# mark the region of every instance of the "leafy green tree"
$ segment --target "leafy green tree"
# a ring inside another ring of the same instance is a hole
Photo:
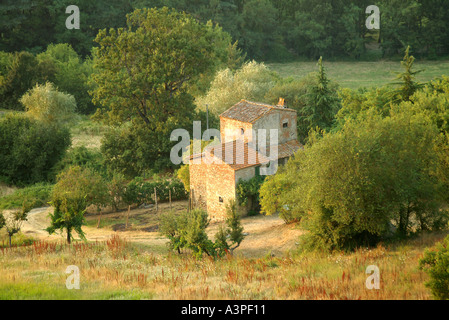
[[[28,115],[37,120],[48,125],[48,124],[57,125],[63,125],[71,120],[75,117],[76,103],[75,98],[71,95],[60,92],[56,89],[52,83],[48,82],[44,85],[37,85],[26,93],[19,101],[23,104]]]
[[[84,62],[69,44],[50,44],[45,51],[37,56],[37,60],[51,60],[56,67],[56,72],[54,82],[58,90],[72,95],[75,97],[77,105],[76,111],[83,114],[90,114],[94,112],[96,108],[93,103],[88,91],[92,89],[88,82],[88,80],[93,71],[92,60],[87,57]]]
[[[27,215],[32,208],[33,204],[25,200],[21,210],[17,210],[11,213],[5,218],[1,214],[0,222],[1,229],[4,225],[9,238],[9,247],[12,248],[12,237],[19,232],[20,232],[23,222],[27,220]]]
[[[114,0],[100,0],[96,1],[82,0],[59,0],[51,2],[50,9],[54,14],[54,23],[53,21],[55,43],[66,43],[70,45],[75,49],[77,53],[83,57],[89,56],[93,47],[95,47],[94,40],[99,31],[105,28],[121,28],[126,26],[126,14],[132,12],[132,7],[130,1]],[[65,23],[68,16],[65,11],[69,5],[77,5],[80,9],[81,13],[80,18],[80,29],[75,32],[66,28]]]
[[[80,166],[85,168],[89,168],[105,177],[108,176],[106,169],[103,163],[104,160],[102,154],[98,151],[93,149],[89,149],[84,146],[71,147],[68,151],[67,151],[62,159],[58,162],[54,168],[54,171],[57,173],[67,170],[70,166]]]
[[[51,60],[46,59],[39,61],[36,58],[33,54],[26,52],[19,52],[15,54],[8,72],[3,77],[0,89],[0,96],[2,97],[0,106],[5,109],[19,110],[23,110],[23,107],[18,100],[30,89],[38,83],[42,84],[48,81],[52,82],[54,80],[56,72],[56,68]]]
[[[233,72],[229,69],[225,69],[217,72],[209,90],[205,96],[197,97],[196,104],[200,110],[206,110],[206,104],[209,110],[212,114],[218,115],[243,99],[259,102],[263,102],[265,96],[270,89],[274,87],[279,78],[277,74],[273,72],[264,64],[252,61],[246,63],[239,69]]]
[[[445,211],[441,211],[446,198],[444,179],[447,175],[447,170],[443,170],[439,153],[447,152],[438,148],[441,142],[438,129],[427,116],[398,107],[392,110],[389,117],[384,118],[374,110],[369,110],[355,120],[348,120],[340,131],[333,133],[325,133],[321,139],[313,135],[303,151],[299,151],[287,164],[285,172],[281,172],[279,186],[285,185],[285,177],[289,177],[289,184],[279,202],[262,200],[263,211],[271,212],[281,207],[288,209],[292,215],[301,219],[302,226],[310,232],[304,238],[304,248],[335,249],[353,248],[360,245],[376,243],[380,239],[391,235],[391,220],[398,235],[405,236],[416,230],[434,230],[440,228],[447,220]],[[276,175],[273,179],[272,183],[278,179]]]
[[[62,158],[71,143],[70,134],[68,129],[55,126],[46,126],[40,122],[20,114],[8,114],[0,119],[0,176],[10,183],[18,185],[23,185],[52,180],[55,166]]]
[[[237,248],[244,239],[243,228],[241,225],[240,218],[236,212],[235,204],[229,208],[226,223],[226,229],[222,225],[215,237],[215,242],[211,241],[208,237],[206,230],[209,225],[210,221],[206,212],[201,210],[193,210],[187,213],[177,214],[172,212],[162,215],[160,219],[160,232],[170,240],[169,244],[170,250],[175,250],[180,254],[182,249],[186,249],[199,259],[204,254],[213,258],[220,258],[228,252],[231,252]]]
[[[110,203],[115,213],[116,212],[117,212],[124,201],[123,199],[124,195],[126,182],[125,177],[121,174],[117,173],[113,173],[112,177],[108,183],[107,182],[107,187],[109,194],[110,199]]]
[[[405,2],[398,0],[381,0],[378,5],[382,13],[381,44],[384,56],[398,55],[409,46],[415,48],[415,54],[419,57],[426,57],[434,58],[448,53],[448,42],[442,39],[447,39],[448,35],[448,21],[445,17],[445,13],[449,8],[447,1],[441,0],[413,0]]]
[[[54,0],[38,0],[34,1],[18,0],[3,0],[0,5],[0,50],[12,52],[15,51],[28,51],[34,53],[40,52],[44,48],[50,43],[54,41],[54,18],[55,14],[50,8]],[[59,11],[57,14],[64,16],[64,11]]]
[[[74,166],[58,175],[58,179],[53,189],[51,203],[54,208],[54,213],[50,214],[51,224],[47,229],[49,234],[53,234],[59,229],[61,233],[65,230],[67,234],[67,242],[70,244],[73,237],[71,232],[76,231],[81,238],[86,239],[81,227],[85,223],[84,214],[88,206],[94,205],[100,208],[108,203],[108,194],[105,181],[98,174],[87,168],[83,168],[78,166]]]
[[[250,57],[257,60],[274,58],[276,53],[276,45],[278,41],[281,42],[278,34],[277,33],[277,28],[273,27],[276,23],[277,10],[273,5],[272,1],[268,0],[249,0],[244,2],[243,9],[241,14],[240,35],[239,42],[241,46]]]
[[[205,25],[199,23],[187,14],[174,11],[167,8],[136,10],[128,16],[128,24],[126,29],[113,29],[100,31],[96,40],[100,46],[94,53],[94,65],[96,70],[92,77],[97,87],[93,91],[94,101],[102,105],[97,111],[96,116],[114,124],[120,124],[131,120],[131,125],[122,134],[124,143],[136,141],[137,150],[128,149],[136,160],[127,164],[135,164],[134,172],[140,172],[152,162],[155,168],[170,166],[169,153],[174,143],[169,140],[170,132],[176,128],[190,127],[195,114],[193,100],[188,88],[200,79],[201,75],[215,71],[216,64],[227,59],[226,49],[230,42],[229,36],[210,23]],[[104,150],[114,151],[106,146]],[[142,46],[148,50],[141,50]]]
[[[3,213],[0,213],[0,229],[1,229],[5,226],[6,222],[5,218],[4,217]]]
[[[161,123],[174,122],[181,123],[185,118],[190,118],[193,112],[192,100],[186,90],[189,84],[197,80],[200,75],[209,71],[220,58],[224,59],[224,52],[217,51],[228,39],[221,30],[210,25],[201,25],[186,14],[164,9],[138,9],[128,16],[128,25],[126,29],[113,29],[100,31],[96,40],[100,46],[94,53],[94,65],[97,71],[92,76],[97,86],[93,92],[94,100],[106,108],[109,120],[126,121],[134,117],[140,118],[151,132],[156,132]],[[148,50],[141,50],[142,46]]]
[[[334,130],[342,129],[341,128],[348,119],[355,119],[365,112],[369,109],[375,109],[380,114],[385,117],[390,114],[390,109],[395,93],[394,89],[386,86],[370,89],[363,88],[356,90],[345,88],[339,91],[339,95],[342,107],[335,116]]]
[[[283,166],[278,168],[276,175],[268,176],[260,188],[259,193],[261,213],[268,215],[272,215],[278,213],[280,218],[282,218],[286,224],[297,222],[301,216],[293,207],[294,206],[288,198],[290,195],[289,191],[292,190],[293,183],[290,178],[286,169]]]

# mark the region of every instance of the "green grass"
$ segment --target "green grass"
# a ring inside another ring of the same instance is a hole
[[[363,87],[371,87],[382,86],[393,82],[396,76],[395,72],[399,72],[403,71],[400,61],[355,62],[334,62],[324,61],[324,66],[329,77],[340,84],[344,88],[357,89]],[[277,72],[283,77],[292,77],[296,79],[301,79],[311,72],[317,72],[317,62],[291,62],[287,63],[277,63],[267,64],[271,69]],[[415,70],[420,70],[425,70],[417,75],[418,81],[427,82],[435,78],[444,75],[449,76],[449,61],[415,61]]]
[[[61,280],[53,283],[50,281],[52,273],[46,274],[36,275],[34,280],[0,283],[0,300],[145,300],[154,298],[151,293],[138,292],[133,290],[106,290],[100,287],[98,282],[83,283],[78,290],[74,289],[70,290],[65,287],[65,279],[68,275],[62,272],[55,276]]]

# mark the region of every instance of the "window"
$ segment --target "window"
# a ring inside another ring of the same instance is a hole
[[[244,128],[241,128],[241,133],[243,136],[245,132]]]
[[[224,202],[222,197],[219,197],[219,202],[222,203]]]
[[[283,128],[288,128],[288,120],[287,120],[283,122]]]
[[[260,176],[260,166],[259,166],[255,168],[255,174],[256,176]]]

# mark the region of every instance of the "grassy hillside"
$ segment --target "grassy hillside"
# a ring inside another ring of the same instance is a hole
[[[427,275],[418,269],[418,259],[422,256],[424,248],[431,246],[444,237],[445,233],[427,235],[393,246],[379,246],[373,249],[361,249],[349,254],[337,253],[330,255],[321,254],[303,255],[290,253],[280,257],[269,255],[249,259],[243,256],[229,257],[216,261],[207,258],[196,260],[187,255],[164,254],[154,253],[149,245],[128,242],[116,235],[104,242],[75,243],[70,246],[61,243],[40,241],[30,246],[10,249],[0,249],[0,264],[2,268],[0,275],[0,299],[258,299],[432,299],[431,294],[425,286]],[[370,265],[377,265],[380,271],[380,290],[366,290],[366,268]],[[80,290],[68,290],[65,285],[68,275],[64,272],[70,264],[80,268]]]
[[[324,61],[325,68],[330,78],[338,82],[343,87],[354,89],[362,87],[373,87],[386,85],[391,82],[396,76],[395,72],[402,72],[400,61],[357,62],[332,62]],[[283,77],[290,77],[300,79],[309,73],[317,71],[316,62],[292,62],[290,63],[274,63],[268,65],[271,69],[277,72]],[[418,81],[425,82],[442,75],[449,75],[449,61],[415,61],[415,70],[425,70],[417,76]]]

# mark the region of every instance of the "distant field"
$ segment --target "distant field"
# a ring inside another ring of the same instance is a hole
[[[367,62],[328,62],[324,61],[324,63],[328,76],[339,83],[343,87],[354,89],[362,87],[372,87],[381,86],[390,83],[396,76],[395,72],[399,72],[403,70],[399,61],[395,62],[391,61]],[[283,77],[292,77],[296,79],[300,79],[309,73],[317,71],[317,62],[292,62],[290,63],[279,63],[267,64],[271,69],[277,72]],[[417,81],[426,82],[434,78],[443,75],[449,76],[449,61],[415,61],[415,70],[420,70],[425,70],[417,75]]]

